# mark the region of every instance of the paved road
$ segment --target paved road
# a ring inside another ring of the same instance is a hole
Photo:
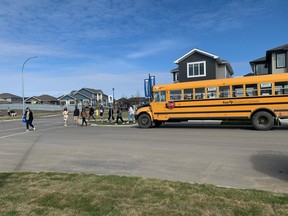
[[[249,127],[237,127],[213,125],[200,123],[176,125],[172,124],[160,128],[146,129],[125,126],[113,127],[98,126],[78,127],[73,126],[63,127],[61,116],[34,121],[37,131],[25,132],[24,124],[18,121],[0,122],[0,172],[27,171],[71,172],[140,176],[182,181],[214,184],[222,186],[241,188],[251,188],[275,191],[288,192],[288,128],[279,128],[269,131],[256,131]]]

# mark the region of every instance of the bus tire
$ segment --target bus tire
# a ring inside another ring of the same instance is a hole
[[[145,113],[144,113],[140,115],[138,119],[138,124],[140,128],[150,128],[152,126],[152,122],[150,117],[149,114]]]
[[[264,111],[260,111],[253,115],[252,119],[252,123],[255,129],[260,130],[268,130],[272,128],[274,124],[274,120],[273,116],[269,113]]]

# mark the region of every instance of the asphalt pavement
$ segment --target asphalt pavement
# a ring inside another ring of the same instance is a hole
[[[0,172],[47,172],[90,173],[105,175],[114,175],[137,176],[198,183],[214,184],[220,186],[240,188],[249,188],[281,192],[288,192],[288,127],[278,128],[268,131],[256,131],[250,126],[223,126],[215,123],[205,122],[191,122],[184,124],[167,124],[160,128],[140,129],[136,125],[86,126],[73,126],[70,119],[68,127],[64,127],[62,116],[36,119],[34,123],[36,131],[25,132],[25,125],[20,121],[0,121]]]

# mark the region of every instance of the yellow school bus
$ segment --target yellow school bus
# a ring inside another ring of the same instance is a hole
[[[277,120],[281,119],[288,118],[288,73],[279,74],[256,76],[238,77],[234,78],[218,79],[201,81],[185,82],[169,84],[162,84],[153,86],[151,102],[149,104],[139,107],[136,112],[136,118],[140,128],[149,128],[155,126],[159,126],[166,122],[172,121],[203,120],[207,119],[214,120],[230,120],[234,119],[241,120],[251,120],[253,126],[259,130],[267,130],[271,129]]]

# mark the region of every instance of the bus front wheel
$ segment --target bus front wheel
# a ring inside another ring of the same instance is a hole
[[[260,111],[253,115],[252,119],[252,123],[255,129],[260,130],[268,130],[272,128],[274,124],[274,120],[273,116],[269,113],[264,111]]]
[[[142,128],[150,128],[152,126],[152,122],[150,116],[148,114],[144,113],[140,115],[138,119],[138,125]]]

